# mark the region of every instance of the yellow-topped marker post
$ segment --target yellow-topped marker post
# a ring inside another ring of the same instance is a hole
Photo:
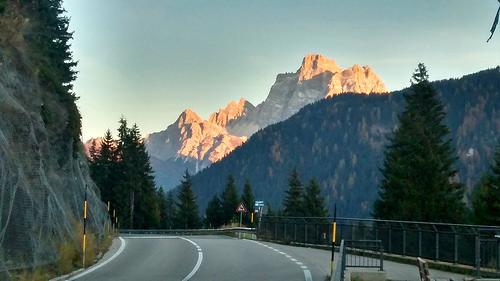
[[[332,241],[331,243],[332,247],[330,269],[330,275],[331,277],[333,273],[334,257],[335,248],[336,238],[336,203],[334,206],[334,215],[332,225]]]
[[[86,185],[84,199],[83,218],[83,231],[82,250],[82,254],[83,252],[82,258],[82,262],[83,268],[85,268],[86,250],[86,230],[87,212],[87,204],[88,206],[87,199],[87,187]]]

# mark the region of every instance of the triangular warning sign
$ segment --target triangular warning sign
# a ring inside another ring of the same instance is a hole
[[[247,210],[243,202],[240,202],[237,208],[236,207],[236,212],[241,213],[246,213],[247,211]]]

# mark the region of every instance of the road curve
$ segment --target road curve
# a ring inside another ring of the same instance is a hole
[[[191,237],[133,235],[135,236],[123,236],[120,249],[93,268],[75,276],[69,280],[88,281],[109,281],[113,280],[128,281],[145,280],[143,281],[188,280],[217,280],[221,281],[238,280],[271,280],[310,281],[314,279],[307,266],[300,261],[284,252],[258,242],[247,240],[240,240],[224,236],[197,236]]]
[[[225,236],[188,236],[182,237],[172,236],[132,235],[121,237],[122,243],[114,243],[114,248],[95,266],[75,276],[69,280],[88,281],[152,281],[183,280],[204,281],[208,280],[229,281],[280,280],[301,281],[324,280],[330,270],[329,266],[330,252],[325,250],[289,246],[257,241],[241,240]],[[390,280],[419,280],[417,266],[385,261],[384,266]],[[462,280],[466,276],[431,270],[432,275]]]

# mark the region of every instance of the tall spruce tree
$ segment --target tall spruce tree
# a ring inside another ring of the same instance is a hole
[[[166,229],[172,229],[177,226],[175,225],[177,208],[176,207],[176,203],[173,194],[173,192],[168,192],[167,197],[166,195],[165,208],[166,206],[165,212],[164,225]]]
[[[241,200],[244,204],[247,209],[247,211],[243,216],[243,223],[247,225],[250,225],[251,221],[251,212],[252,214],[254,208],[255,200],[251,185],[249,180],[247,178],[244,185],[243,192],[241,198]]]
[[[495,150],[494,162],[491,167],[491,171],[485,174],[478,185],[475,189],[473,195],[473,208],[474,222],[478,224],[489,225],[500,225],[500,143]]]
[[[108,129],[99,144],[95,140],[89,149],[90,157],[90,169],[92,178],[100,190],[102,201],[106,203],[109,201],[110,205],[114,207],[116,203],[114,195],[114,187],[116,183],[116,149],[114,140],[109,129]]]
[[[444,124],[445,112],[437,93],[428,80],[427,70],[423,64],[419,64],[412,78],[411,92],[405,96],[406,108],[399,117],[399,125],[390,139],[390,143],[385,152],[385,158],[382,170],[383,179],[380,185],[379,197],[375,203],[373,213],[374,217],[384,219],[453,222],[460,222],[464,219],[463,186],[452,179],[456,174],[454,163],[456,159],[449,136],[449,130]]]
[[[303,188],[297,170],[294,168],[291,172],[289,178],[288,185],[289,183],[289,188],[286,193],[283,203],[283,214],[286,216],[304,216]]]
[[[234,177],[232,175],[228,175],[226,186],[222,194],[222,203],[224,215],[224,224],[231,223],[236,213],[236,209],[239,202],[238,201],[239,196],[238,195]]]
[[[192,186],[191,177],[188,171],[186,170],[182,180],[180,190],[178,195],[177,210],[176,220],[178,228],[183,229],[194,229],[200,227],[200,219],[198,213],[198,208],[196,200],[196,196],[192,190]]]
[[[211,228],[218,228],[224,224],[224,214],[222,206],[222,203],[219,198],[217,194],[215,194],[211,200],[209,202],[207,206],[205,214],[206,214],[205,223],[206,227]]]
[[[304,208],[305,216],[318,217],[327,217],[327,211],[325,205],[324,199],[321,195],[320,187],[316,179],[314,178],[310,180],[310,181],[305,190],[304,201]]]

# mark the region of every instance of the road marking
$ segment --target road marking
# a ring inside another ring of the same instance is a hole
[[[126,244],[126,242],[122,237],[118,237],[121,242],[120,248],[119,248],[117,252],[113,254],[110,258],[105,261],[101,263],[95,264],[97,265],[92,266],[83,272],[72,277],[66,280],[70,281],[75,280],[88,274],[102,267],[107,264],[121,254],[125,248]]]
[[[179,238],[186,241],[190,243],[196,247],[198,251],[198,258],[197,262],[195,266],[192,270],[186,277],[182,279],[182,281],[186,281],[191,279],[199,269],[201,265],[203,258],[203,254],[201,248],[198,244],[191,240],[183,237],[177,237]]]
[[[297,264],[303,270],[305,281],[311,281],[313,280],[312,277],[310,270],[309,271],[307,266],[306,266],[301,262],[289,255],[272,247],[257,241],[253,240],[247,240],[255,243],[265,247],[271,250],[283,255],[291,261]]]

